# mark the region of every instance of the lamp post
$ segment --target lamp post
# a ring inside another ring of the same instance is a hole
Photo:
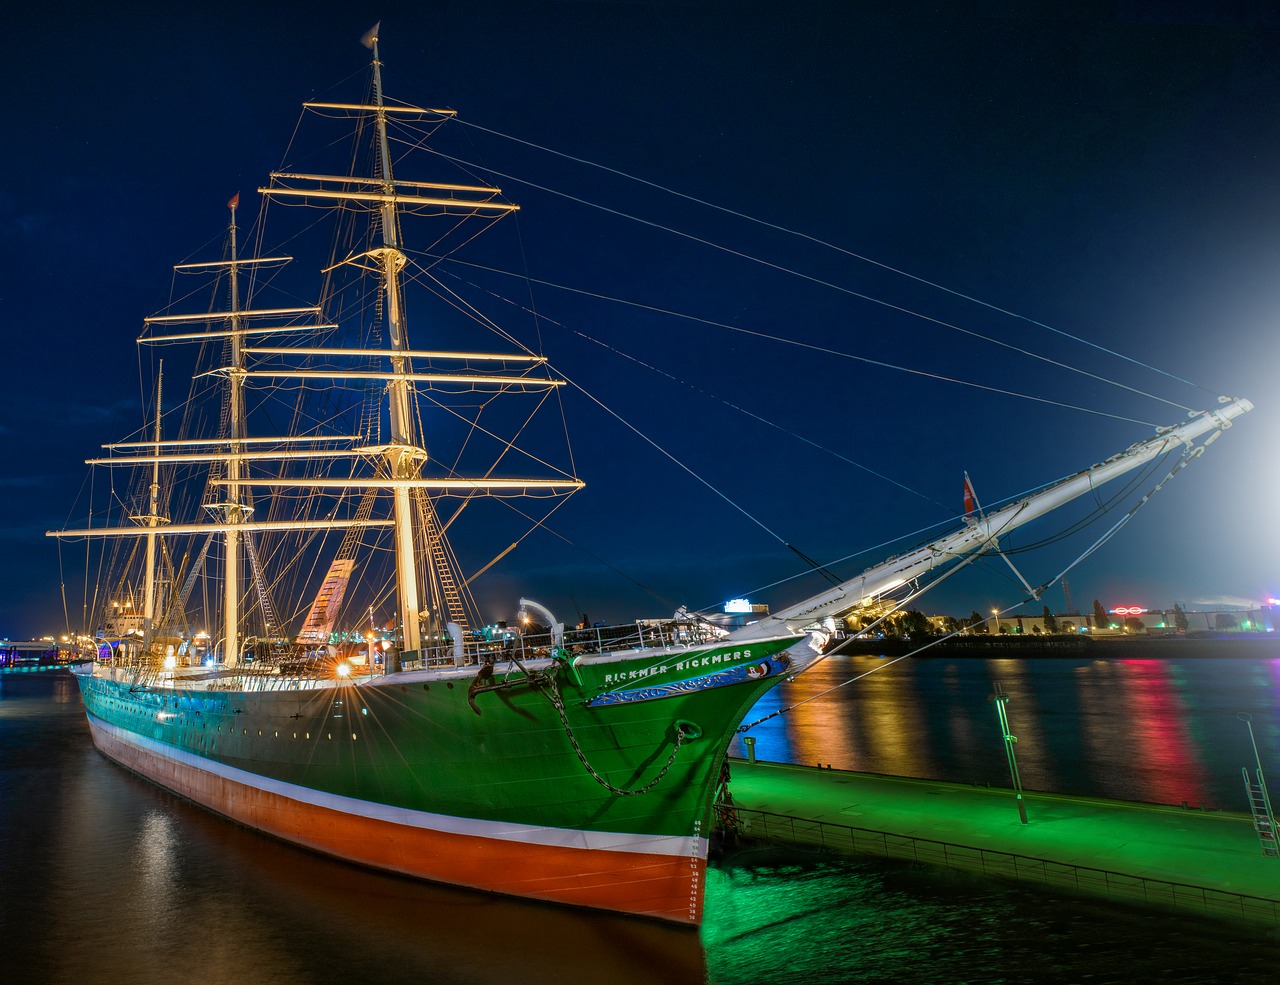
[[[1020,777],[1014,748],[1017,738],[1011,734],[1005,705],[1009,698],[998,682],[993,682],[993,693],[987,697],[995,704],[1003,737],[1020,820],[1022,824],[1027,824],[1028,820],[1022,793]]]

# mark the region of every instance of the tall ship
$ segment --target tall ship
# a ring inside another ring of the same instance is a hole
[[[736,630],[684,614],[621,625],[567,627],[541,604],[522,599],[525,626],[483,620],[473,594],[477,580],[524,540],[501,525],[514,516],[533,531],[583,485],[569,457],[525,449],[529,439],[556,435],[560,379],[545,356],[462,304],[429,274],[432,254],[408,247],[409,232],[433,225],[428,245],[464,241],[518,209],[497,187],[401,177],[405,146],[422,147],[454,114],[385,97],[375,30],[368,94],[358,102],[307,102],[305,112],[352,135],[324,145],[351,151],[345,165],[273,172],[259,194],[296,231],[271,242],[293,242],[327,220],[346,236],[321,259],[320,290],[294,278],[290,255],[265,248],[264,220],[242,230],[239,196],[230,201],[223,254],[174,268],[213,300],[196,311],[196,287],[146,321],[138,343],[153,372],[147,428],[89,461],[108,475],[116,513],[50,536],[88,545],[98,588],[87,592],[79,644],[97,657],[78,677],[93,741],[107,757],[173,792],[240,823],[312,850],[378,869],[479,890],[695,925],[701,921],[708,844],[730,739],[764,692],[819,657],[835,619],[888,598],[907,599],[998,545],[1010,531],[1119,477],[1154,468],[1175,474],[1251,405],[1228,399],[1091,467],[990,512],[974,511],[947,534]],[[453,348],[456,317],[410,330],[408,292],[425,286],[453,315],[465,314],[501,345]],[[503,535],[464,572],[462,537]],[[308,295],[319,304],[272,301]],[[471,518],[487,507],[501,520]],[[175,376],[188,390],[173,400]]]

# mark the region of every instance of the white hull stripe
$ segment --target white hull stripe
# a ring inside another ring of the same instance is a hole
[[[701,837],[650,835],[588,831],[456,817],[420,811],[346,797],[244,771],[156,741],[111,724],[89,713],[92,724],[119,742],[158,757],[243,785],[314,807],[415,828],[512,842],[597,851],[618,851],[643,854],[707,858],[707,840]]]

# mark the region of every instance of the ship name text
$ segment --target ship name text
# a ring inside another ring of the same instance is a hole
[[[667,673],[673,670],[678,673],[728,663],[751,659],[751,649],[745,649],[738,651],[714,653],[677,662],[671,665],[665,664],[605,675],[603,679],[603,684],[616,684]]]

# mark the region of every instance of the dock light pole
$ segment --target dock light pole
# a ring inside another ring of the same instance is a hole
[[[1009,695],[1005,693],[998,682],[993,682],[993,693],[987,697],[996,707],[1004,742],[1020,820],[1023,825],[1028,822],[1014,747],[1017,737],[1011,734],[1005,705],[1009,699]]]

